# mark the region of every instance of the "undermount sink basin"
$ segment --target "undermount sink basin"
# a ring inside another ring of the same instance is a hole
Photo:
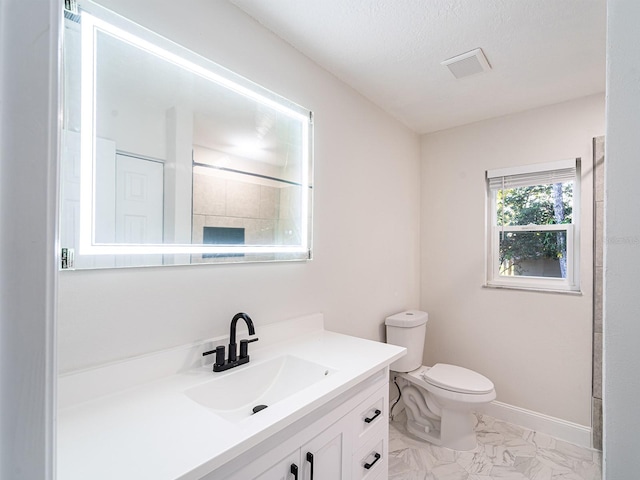
[[[260,410],[286,398],[324,379],[336,371],[331,368],[290,355],[284,355],[262,363],[237,367],[221,377],[184,391],[186,395],[192,400],[212,410],[216,414],[230,421],[237,422],[249,417]]]

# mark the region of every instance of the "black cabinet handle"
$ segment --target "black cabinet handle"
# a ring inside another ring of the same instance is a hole
[[[374,420],[382,413],[381,410],[377,409],[376,409],[373,416],[369,418],[369,417],[364,418],[364,422],[366,423],[370,423]]]
[[[377,453],[374,454],[375,459],[373,462],[369,463],[366,463],[362,466],[366,469],[369,469],[373,467],[377,461],[381,458],[381,454]]]
[[[311,452],[307,452],[306,456],[306,460],[310,463],[310,479],[308,480],[313,480],[314,476],[314,457],[312,453]]]
[[[298,466],[295,464],[291,464],[290,469],[290,473],[293,474],[294,478],[294,480],[298,480]]]

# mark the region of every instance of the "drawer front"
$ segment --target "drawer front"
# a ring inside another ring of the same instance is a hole
[[[380,478],[386,478],[388,471],[388,450],[387,441],[388,437],[380,429],[380,434],[373,437],[354,454],[352,458],[352,480],[372,480]]]
[[[354,449],[358,449],[368,441],[373,431],[377,429],[379,425],[388,425],[388,386],[385,385],[368,398],[357,407],[353,413],[352,418],[352,426],[354,434]]]

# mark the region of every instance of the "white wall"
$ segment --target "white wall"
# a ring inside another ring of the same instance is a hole
[[[604,94],[477,123],[424,136],[422,140],[422,273],[421,308],[429,312],[425,357],[426,364],[451,363],[474,369],[489,377],[495,384],[499,401],[583,425],[590,425],[592,341],[592,210],[591,137],[604,134]],[[582,157],[582,179],[581,296],[484,288],[485,272],[485,170],[496,168],[547,162],[576,157]]]
[[[58,329],[60,371],[67,371],[227,333],[232,314],[244,310],[254,318],[259,335],[260,325],[317,311],[324,312],[328,329],[382,341],[384,316],[419,304],[419,217],[420,166],[419,137],[226,2],[201,0],[189,2],[189,8],[176,8],[176,2],[105,0],[103,4],[260,84],[314,111],[315,117],[315,177],[314,260],[307,263],[287,263],[197,266],[117,270],[61,272],[59,280],[59,306]]]
[[[55,251],[55,233],[58,80],[56,58],[60,2],[46,0],[36,1],[0,0],[0,478],[14,480],[53,479],[55,357],[54,353]]]
[[[607,126],[605,176],[604,327],[604,471],[606,480],[624,480],[638,477],[640,463],[637,448],[640,443],[640,415],[638,408],[640,393],[640,349],[638,345],[640,338],[640,296],[638,292],[637,268],[640,263],[640,188],[640,144],[639,140],[640,124],[640,53],[640,30],[637,25],[640,18],[640,3],[635,0],[616,0],[608,2],[607,79]]]

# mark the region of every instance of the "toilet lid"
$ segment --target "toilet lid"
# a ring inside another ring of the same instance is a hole
[[[474,371],[462,367],[446,364],[442,364],[438,363],[422,374],[424,380],[429,383],[438,387],[448,390],[462,393],[479,394],[489,393],[494,389],[494,385],[489,379]]]

